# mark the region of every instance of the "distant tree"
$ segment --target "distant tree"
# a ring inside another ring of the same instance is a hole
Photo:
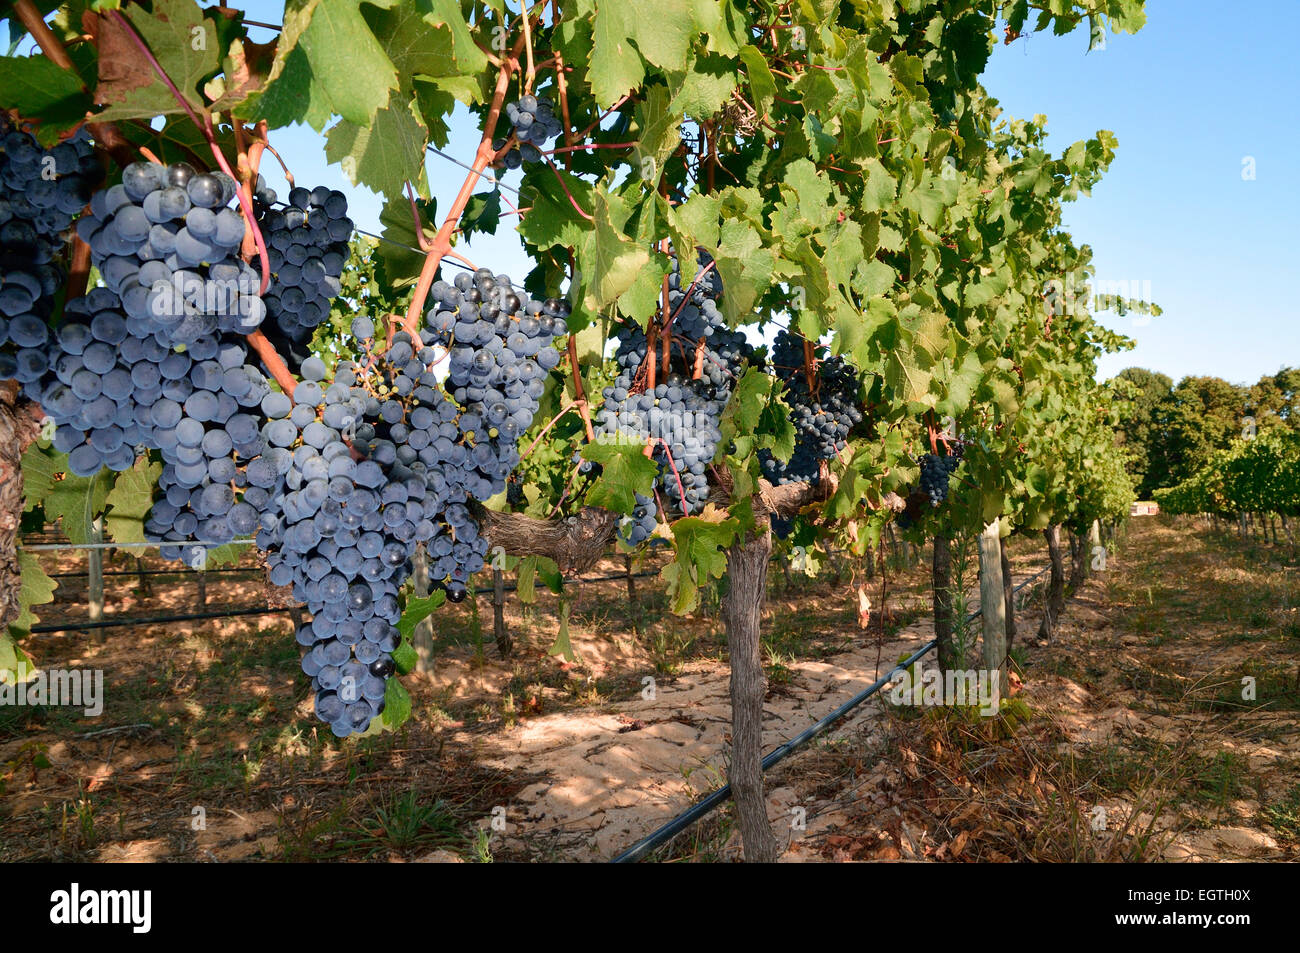
[[[1190,477],[1207,464],[1214,451],[1226,448],[1241,436],[1248,409],[1251,405],[1250,389],[1232,384],[1217,377],[1188,376],[1153,407],[1147,472],[1139,491],[1144,497],[1155,489],[1175,485]]]
[[[1260,429],[1281,425],[1293,430],[1300,430],[1300,368],[1282,368],[1277,374],[1263,376],[1259,382],[1250,388],[1248,409]]]
[[[1125,396],[1119,411],[1120,421],[1117,431],[1125,465],[1140,496],[1148,498],[1153,487],[1147,487],[1146,482],[1150,467],[1150,453],[1154,438],[1153,418],[1157,407],[1173,393],[1173,381],[1167,375],[1136,367],[1123,370],[1116,377],[1116,382],[1124,382],[1115,387],[1115,392]]]

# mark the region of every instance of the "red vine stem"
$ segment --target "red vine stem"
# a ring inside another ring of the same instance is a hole
[[[570,400],[561,409],[542,429],[537,436],[530,444],[526,450],[522,453],[520,459],[527,458],[536,446],[550,429],[564,416],[577,405],[577,401]]]
[[[584,130],[575,137],[586,139],[596,127],[606,118],[614,112],[629,100],[629,96],[625,94],[613,103],[609,108],[599,115],[595,121]]]
[[[686,513],[686,503],[683,485],[668,445],[662,438],[654,438],[663,448],[670,467],[674,475],[679,491],[679,506],[685,516]]]
[[[563,54],[557,50],[554,57],[556,68],[556,78],[559,102],[564,128],[564,137],[566,146],[572,146],[574,142],[567,91],[567,80]],[[551,0],[553,24],[560,19],[560,13],[558,0]],[[566,153],[566,168],[571,168],[571,155]]]
[[[571,372],[574,384],[575,403],[583,420],[588,442],[595,442],[594,429],[590,418],[584,386],[581,378],[575,337],[571,334],[568,340],[567,347]]]
[[[566,146],[542,152],[542,156],[562,154],[579,151],[598,149],[620,149],[636,147],[640,143],[635,142],[615,143],[610,144],[604,143],[591,143]]]
[[[581,207],[576,201],[564,180],[559,168],[553,163],[547,161],[547,165],[552,169],[566,194],[574,209],[584,218],[589,221],[594,221],[594,216],[586,212]]]
[[[268,371],[288,396],[292,397],[298,383],[282,358],[262,331],[258,329],[245,336],[250,347],[256,352]]]
[[[407,310],[403,327],[415,340],[418,336],[424,304],[442,259],[450,249],[450,240],[482,174],[495,157],[492,141],[512,76],[518,67],[517,57],[525,42],[522,34],[517,41],[510,57],[501,66],[480,143],[469,173],[451,206],[447,216],[432,241]]]
[[[263,146],[275,157],[281,168],[287,183],[292,189],[295,184],[294,178],[283,159],[275,148],[269,144],[269,142],[264,141]],[[259,130],[264,130],[266,124],[264,120],[259,125]],[[265,132],[263,131],[263,138],[265,141]]]

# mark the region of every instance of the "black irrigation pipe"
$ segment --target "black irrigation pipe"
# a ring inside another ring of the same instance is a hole
[[[681,814],[614,858],[611,863],[627,863],[639,861],[649,853],[706,816],[732,797],[731,784],[727,783],[702,799]],[[890,681],[890,675],[886,675],[798,735],[788,740],[764,757],[761,763],[761,771],[766,771],[826,731],[871,697]],[[899,669],[906,669],[937,646],[937,640],[931,640],[905,660],[890,668],[890,674]],[[1049,565],[1015,588],[1013,594],[1032,583],[1050,569]],[[982,608],[968,615],[965,620],[967,624],[981,615]]]
[[[143,576],[173,576],[196,575],[209,575],[217,573],[261,573],[265,571],[263,567],[253,566],[251,567],[231,567],[202,570],[181,569],[167,570],[145,570],[141,571],[125,570],[104,571],[100,574],[105,577],[114,576],[134,577]],[[59,572],[47,574],[52,578],[83,578],[88,576],[88,572]]]
[[[83,630],[204,620],[241,616],[266,615],[301,611],[301,607],[270,608],[266,607],[228,610],[220,612],[185,614],[152,617],[116,618],[95,621],[40,625],[32,628],[29,632],[36,633],[71,632]]]

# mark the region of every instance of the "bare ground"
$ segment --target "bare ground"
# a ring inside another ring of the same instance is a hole
[[[402,732],[341,745],[315,728],[287,617],[246,618],[36,636],[28,647],[42,665],[103,668],[109,695],[104,715],[91,720],[63,709],[0,709],[0,859],[194,860],[305,859],[606,859],[659,825],[725,778],[728,720],[725,642],[710,599],[695,619],[671,617],[646,579],[630,602],[623,580],[578,584],[570,613],[574,663],[546,655],[558,625],[558,603],[547,593],[529,608],[510,598],[505,617],[518,646],[511,661],[496,656],[488,599],[438,611],[438,670],[408,677],[416,714]],[[777,769],[770,783],[770,810],[790,860],[929,859],[1146,859],[1295,858],[1300,811],[1295,650],[1300,646],[1295,570],[1276,550],[1152,520],[1135,520],[1130,535],[1070,604],[1053,644],[1017,650],[1024,687],[1007,718],[971,719],[959,712],[901,710],[875,699],[841,727]],[[769,683],[764,742],[773,747],[863,688],[930,637],[924,565],[880,578],[834,560],[816,579],[774,570],[765,623]],[[132,592],[134,577],[111,577],[110,611],[150,614],[197,609],[195,580],[154,578],[152,593]],[[733,859],[739,852],[725,809],[660,853],[662,859]],[[207,581],[208,600],[228,607],[265,604],[256,576],[231,574]],[[84,590],[65,578],[59,602],[42,612],[43,622],[84,618]],[[1025,578],[1045,560],[1035,539],[1014,542],[1017,578]],[[859,585],[866,585],[873,604],[867,629],[859,626]],[[1023,609],[1021,646],[1039,618],[1032,603]],[[1241,676],[1256,678],[1256,699],[1240,699]],[[623,569],[612,560],[592,575]]]

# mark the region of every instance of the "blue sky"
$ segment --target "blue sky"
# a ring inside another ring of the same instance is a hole
[[[1103,358],[1101,378],[1136,364],[1171,375],[1207,374],[1246,384],[1288,365],[1300,365],[1300,306],[1297,302],[1296,230],[1300,224],[1300,74],[1294,43],[1300,32],[1300,4],[1294,0],[1256,0],[1248,20],[1226,16],[1223,3],[1204,0],[1148,0],[1148,25],[1136,36],[1108,34],[1105,49],[1088,52],[1085,31],[1062,37],[1032,35],[996,49],[983,80],[1011,116],[1048,115],[1051,147],[1057,151],[1104,128],[1116,133],[1120,147],[1114,164],[1093,195],[1066,208],[1066,225],[1078,241],[1093,246],[1098,279],[1125,282],[1162,305],[1164,314],[1150,319],[1101,314],[1103,323],[1137,340],[1136,350]],[[278,130],[272,138],[302,184],[335,186],[349,195],[357,226],[377,233],[380,201],[325,163],[321,137],[309,128]],[[465,255],[514,276],[522,276],[529,267],[512,230],[504,226],[495,237],[478,236]],[[446,209],[465,172],[432,154],[427,168],[440,209]],[[477,139],[476,123],[462,110],[453,126],[453,153],[468,158]],[[283,4],[262,0],[245,5],[249,18],[280,23]],[[285,194],[274,161],[262,163],[273,186]],[[1243,179],[1243,161],[1254,162],[1254,179]]]
[[[1093,194],[1066,208],[1066,225],[1077,241],[1092,245],[1098,279],[1146,283],[1165,313],[1141,325],[1131,316],[1101,315],[1103,323],[1136,339],[1135,350],[1103,358],[1102,378],[1135,364],[1178,378],[1195,373],[1247,384],[1284,366],[1300,366],[1300,311],[1295,286],[1298,274],[1296,230],[1300,215],[1300,75],[1294,39],[1300,34],[1300,3],[1290,0],[1249,3],[1250,17],[1231,16],[1229,7],[1200,0],[1148,0],[1148,24],[1137,35],[1107,35],[1106,49],[1086,53],[1086,37],[1037,35],[997,48],[983,83],[1013,116],[1046,113],[1054,151],[1105,128],[1117,134],[1117,158]],[[1253,156],[1256,178],[1243,181],[1243,159]]]

